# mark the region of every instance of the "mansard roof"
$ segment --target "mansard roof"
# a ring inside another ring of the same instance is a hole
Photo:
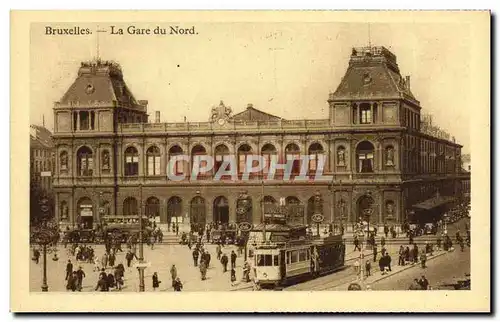
[[[335,100],[377,99],[393,98],[400,98],[409,100],[419,105],[419,103],[411,92],[409,80],[402,77],[396,61],[396,56],[384,47],[366,47],[362,48],[353,48],[348,68],[345,74],[335,92],[330,95],[330,99]]]
[[[124,80],[120,66],[117,63],[97,60],[92,62],[82,63],[76,79],[63,96],[60,101],[61,104],[69,104],[77,102],[79,106],[91,105],[96,102],[111,102],[115,101],[120,105],[133,108],[141,108],[141,102],[137,102]]]

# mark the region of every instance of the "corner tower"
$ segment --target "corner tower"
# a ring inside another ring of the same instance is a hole
[[[331,93],[328,100],[330,112],[330,123],[336,127],[360,127],[373,125],[396,126],[404,126],[418,130],[420,115],[420,103],[411,92],[409,76],[403,77],[400,72],[395,55],[384,47],[363,47],[361,48],[353,48],[348,67],[346,72],[335,92]],[[405,117],[407,113],[411,113],[411,117]]]
[[[116,62],[96,60],[88,62],[82,62],[76,79],[63,96],[60,101],[54,104],[54,132],[114,132],[116,128],[116,123],[140,123],[147,122],[147,101],[137,101],[125,83],[120,65]]]

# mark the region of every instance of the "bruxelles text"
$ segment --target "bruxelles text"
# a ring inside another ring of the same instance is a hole
[[[252,174],[264,174],[262,179],[269,180],[273,180],[278,170],[280,170],[280,180],[305,181],[331,181],[333,176],[322,175],[326,157],[323,155],[296,155],[287,157],[286,163],[280,163],[277,156],[273,155],[266,158],[260,155],[245,155],[245,159],[244,164],[240,163],[240,168],[238,168],[236,155],[225,155],[222,161],[216,162],[212,156],[206,155],[194,155],[192,161],[193,163],[190,175],[190,180],[197,180],[199,176],[209,173],[216,168],[213,180],[219,180],[223,177],[231,176],[232,180],[250,180]],[[175,181],[185,180],[188,175],[182,171],[178,171],[180,162],[191,162],[189,155],[174,155],[169,161],[167,167],[167,174],[169,179]],[[297,171],[297,165],[300,165],[300,171]],[[244,169],[240,169],[243,165]]]

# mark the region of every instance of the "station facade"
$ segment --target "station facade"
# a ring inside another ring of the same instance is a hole
[[[447,134],[429,125],[421,116],[421,105],[411,92],[410,78],[402,76],[393,53],[384,47],[354,48],[345,74],[336,90],[325,97],[330,117],[323,119],[288,120],[259,110],[250,104],[241,112],[234,114],[231,108],[222,102],[207,110],[208,122],[161,123],[158,111],[153,121],[148,119],[148,101],[136,100],[126,85],[121,68],[117,63],[97,60],[81,64],[77,78],[54,108],[54,141],[56,153],[56,166],[53,185],[56,198],[56,215],[62,226],[94,227],[104,218],[135,218],[139,215],[153,217],[161,224],[178,221],[203,224],[213,222],[231,223],[246,221],[256,224],[261,222],[264,213],[279,209],[309,225],[314,214],[321,213],[325,223],[344,224],[347,228],[361,218],[377,225],[387,224],[397,226],[408,220],[435,220],[464,193],[463,189],[470,178],[461,171],[461,146]],[[319,155],[325,158],[323,174],[333,176],[331,181],[293,180],[302,166],[299,161],[293,161],[292,180],[284,180],[278,171],[273,180],[267,180],[267,167],[243,181],[241,176],[246,158],[253,154],[261,155],[266,162],[275,155],[282,162],[299,155],[314,156],[307,166],[308,174],[317,171]],[[211,155],[215,160],[214,169],[200,174],[193,180],[190,174],[196,155]],[[231,177],[214,180],[216,169],[230,156],[236,157],[238,178]],[[170,180],[167,171],[187,176],[183,181]],[[188,160],[169,162],[174,156],[187,155]]]

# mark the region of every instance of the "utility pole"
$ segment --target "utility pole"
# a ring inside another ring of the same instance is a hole
[[[142,213],[143,209],[142,183],[140,186],[140,199],[139,220],[139,265],[137,266],[139,273],[139,292],[145,292],[144,273],[145,265],[144,267],[143,240],[143,228]]]
[[[262,215],[263,231],[263,243],[267,242],[266,241],[266,225],[264,203],[264,180],[262,180],[261,189],[261,211]]]

